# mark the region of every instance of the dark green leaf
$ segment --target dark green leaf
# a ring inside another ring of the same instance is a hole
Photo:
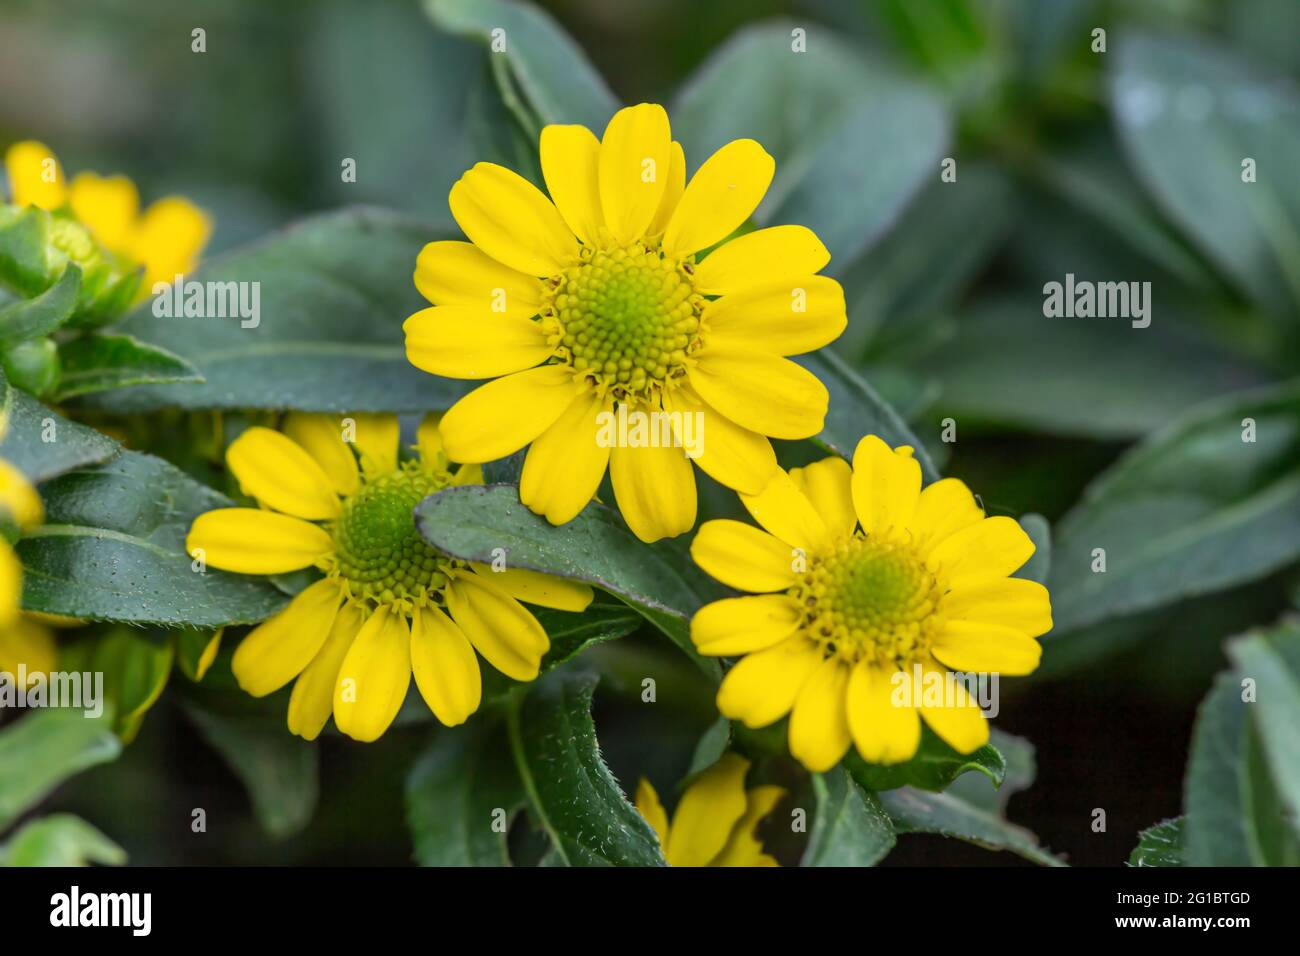
[[[202,377],[188,362],[165,350],[139,341],[128,335],[87,334],[64,344],[60,350],[63,367],[55,399],[61,401],[77,396],[134,385],[202,382]]]
[[[64,324],[71,317],[76,306],[81,274],[80,269],[74,265],[70,265],[59,280],[43,293],[31,299],[18,301],[0,308],[0,350],[26,340],[50,335]]]
[[[880,793],[879,797],[893,821],[898,833],[935,833],[973,843],[991,850],[1008,850],[1033,862],[1049,866],[1062,865],[1060,860],[1042,848],[1033,833],[1006,820],[998,813],[969,801],[952,792],[935,793],[907,787]]]
[[[1056,530],[1050,579],[1055,627],[1047,642],[1084,626],[1248,582],[1292,561],[1300,551],[1300,382],[1203,403],[1126,454],[1088,488],[1082,500],[1062,521]],[[1093,549],[1105,549],[1105,572],[1091,570],[1101,564]],[[1255,441],[1243,441],[1249,419],[1253,422]]]
[[[119,446],[112,440],[91,428],[69,421],[10,385],[0,370],[0,420],[7,419],[9,428],[0,441],[0,457],[10,462],[35,483],[46,481],[73,469],[107,460],[118,452]]]
[[[127,743],[134,739],[145,714],[158,700],[168,680],[173,660],[173,643],[164,632],[120,627],[103,634],[98,634],[64,649],[61,656],[61,665],[76,671],[103,674],[104,696],[112,710],[114,731]]]
[[[597,503],[589,504],[574,520],[556,528],[520,504],[516,488],[498,485],[453,487],[427,498],[416,508],[416,526],[429,544],[457,558],[490,564],[495,549],[504,549],[509,566],[535,570],[596,585],[622,598],[665,632],[712,677],[718,675],[717,662],[699,657],[690,641],[688,619],[703,602],[698,574],[667,545],[648,545],[638,540],[611,510]]]
[[[511,758],[511,746],[503,724],[480,718],[463,727],[439,730],[432,745],[413,767],[406,783],[406,810],[417,862],[424,866],[499,866],[511,864],[506,841],[510,819],[527,802],[522,784]]]
[[[1051,560],[1051,530],[1049,522],[1041,515],[1034,513],[1022,515],[1018,521],[1035,546],[1034,554],[1013,576],[1046,584],[1050,572]]]
[[[128,450],[106,465],[73,472],[41,486],[46,505],[46,524],[30,531],[17,547],[26,569],[24,603],[27,609],[91,620],[108,620],[137,624],[184,625],[214,628],[234,623],[253,623],[265,619],[287,603],[286,596],[266,581],[209,569],[199,574],[183,545],[192,518],[205,511],[233,504],[160,459]]]
[[[94,863],[106,865],[124,865],[127,860],[126,852],[96,828],[78,817],[68,814],[56,814],[29,822],[17,830],[6,844],[0,847],[0,865],[12,867],[63,867],[84,866]]]
[[[837,767],[828,773],[812,775],[812,785],[817,802],[816,815],[800,866],[833,867],[853,867],[874,866],[892,849],[896,841],[893,827],[877,795],[862,790],[843,767]]]
[[[1185,818],[1181,817],[1161,822],[1139,833],[1139,842],[1132,852],[1127,864],[1136,867],[1180,867],[1185,865],[1184,833]]]
[[[240,317],[157,317],[147,302],[117,328],[185,359],[204,377],[204,384],[145,385],[94,396],[88,403],[123,413],[173,406],[188,408],[292,408],[325,412],[420,412],[447,407],[465,391],[464,386],[417,371],[406,359],[401,328],[405,318],[427,305],[409,278],[422,245],[438,237],[432,230],[391,213],[362,208],[318,215],[270,237],[209,261],[188,281],[258,283],[259,304],[256,328]]]
[[[534,684],[520,705],[509,712],[509,725],[512,748],[533,818],[551,839],[559,863],[570,865],[665,865],[655,832],[625,798],[601,757],[591,713],[591,699],[596,683],[595,676],[559,670]]]
[[[65,780],[91,767],[114,760],[121,752],[121,744],[110,729],[108,719],[89,719],[81,709],[43,709],[31,713],[0,732],[0,832],[4,831],[25,811],[35,805]]]
[[[858,785],[867,790],[889,790],[909,785],[934,792],[943,790],[957,778],[968,771],[975,771],[984,775],[996,786],[1001,786],[1006,770],[1005,760],[996,747],[988,744],[967,755],[959,754],[925,726],[917,754],[910,760],[900,764],[884,765],[865,762],[855,751],[851,751],[844,764]]]

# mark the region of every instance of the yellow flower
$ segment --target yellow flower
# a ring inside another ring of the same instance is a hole
[[[14,206],[33,206],[52,211],[67,206],[105,249],[145,269],[140,298],[148,297],[155,281],[172,282],[175,275],[189,273],[197,266],[199,255],[211,234],[210,217],[184,197],[170,196],[157,200],[141,213],[138,192],[133,182],[123,175],[101,177],[91,172],[81,172],[67,185],[61,166],[48,147],[32,140],[13,144],[6,153],[5,162]]]
[[[975,701],[949,672],[1025,675],[1037,668],[1042,650],[1036,638],[1051,629],[1050,595],[1040,583],[1010,577],[1032,554],[1035,546],[1012,517],[986,517],[967,487],[955,478],[942,479],[922,489],[920,468],[907,445],[893,450],[876,436],[865,436],[856,449],[852,466],[834,457],[779,475],[760,495],[741,498],[763,531],[740,521],[720,520],[704,523],[691,546],[692,557],[713,577],[737,589],[761,595],[726,599],[701,607],[691,622],[691,636],[701,654],[744,657],[726,674],[716,699],[721,713],[752,727],[767,726],[790,712],[789,751],[811,771],[826,771],[841,759],[852,742],[865,760],[878,763],[905,762],[917,752],[923,718],[936,734],[959,752],[969,753],[988,741],[987,721]]]
[[[433,374],[462,379],[494,379],[458,401],[442,421],[451,460],[483,464],[531,444],[521,476],[520,500],[556,525],[569,521],[592,499],[608,467],[619,508],[637,536],[648,542],[689,531],[697,516],[695,479],[688,452],[705,472],[732,489],[757,494],[778,468],[768,437],[801,440],[821,431],[828,395],[818,378],[784,357],[809,352],[835,339],[846,325],[843,291],[835,280],[815,274],[830,261],[826,248],[809,229],[792,224],[761,229],[725,242],[752,214],[772,181],[775,161],[753,140],[734,140],[715,152],[686,184],[685,159],[662,106],[643,104],[616,112],[599,141],[585,126],[548,125],[540,135],[541,167],[550,198],[508,168],[477,163],[450,190],[449,208],[471,242],[443,241],[426,245],[417,262],[414,283],[435,306],[416,313],[405,324],[407,355],[412,364]],[[620,410],[630,413],[617,438],[611,426]]]
[[[247,635],[234,654],[233,671],[242,689],[255,696],[269,695],[296,678],[287,714],[289,730],[309,740],[318,736],[332,713],[340,731],[358,740],[374,741],[390,726],[403,702],[412,678],[437,719],[449,726],[464,722],[480,706],[481,678],[475,650],[501,673],[520,681],[534,680],[550,642],[543,628],[519,601],[570,611],[583,611],[593,598],[589,587],[520,569],[498,570],[450,559],[428,546],[417,532],[412,511],[424,497],[447,486],[482,481],[477,465],[450,471],[436,420],[428,417],[418,432],[418,460],[399,461],[399,427],[395,415],[353,415],[346,418],[297,413],[289,415],[282,432],[262,427],[249,428],[227,450],[227,463],[242,489],[262,507],[212,510],[195,518],[186,543],[191,555],[212,567],[246,574],[275,575],[316,566],[325,576],[302,590],[286,608]]]
[[[745,778],[751,763],[738,755],[727,752],[716,764],[699,774],[682,796],[674,813],[671,824],[655,790],[645,777],[640,780],[635,800],[636,808],[656,832],[668,863],[673,866],[694,867],[711,866],[715,867],[778,866],[777,860],[764,852],[755,832],[757,826],[787,793],[782,787],[767,785],[745,790]]]
[[[31,641],[21,641],[26,629],[20,627],[17,620],[22,590],[22,566],[4,534],[3,525],[14,526],[20,532],[43,521],[43,504],[40,497],[21,472],[4,459],[0,459],[0,671],[5,669],[6,658],[18,661],[18,647],[34,646]],[[0,408],[0,442],[8,431],[8,415]]]

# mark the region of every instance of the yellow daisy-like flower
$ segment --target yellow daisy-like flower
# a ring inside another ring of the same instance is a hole
[[[636,808],[657,833],[667,862],[672,866],[693,867],[715,867],[778,866],[777,860],[763,852],[762,844],[755,834],[756,827],[787,793],[782,787],[767,785],[745,790],[745,778],[750,766],[749,760],[728,752],[718,762],[698,776],[685,791],[675,810],[671,824],[654,788],[644,777],[640,780],[635,799]]]
[[[240,686],[255,697],[270,694],[296,679],[289,704],[288,729],[309,740],[318,736],[332,713],[340,731],[360,741],[374,741],[395,719],[413,679],[435,717],[448,726],[462,723],[480,706],[481,676],[475,650],[501,673],[520,681],[534,680],[550,640],[536,618],[519,601],[570,611],[584,610],[594,596],[587,586],[524,570],[497,570],[448,558],[425,543],[414,525],[414,507],[428,495],[450,485],[481,482],[477,465],[451,471],[435,418],[427,418],[418,431],[418,460],[399,461],[399,421],[388,415],[331,416],[296,413],[287,417],[283,432],[261,427],[248,428],[227,450],[227,463],[243,490],[262,507],[218,509],[196,517],[186,543],[191,554],[212,567],[247,574],[274,575],[316,566],[325,576],[302,590],[284,610],[249,633],[236,650],[232,667]]]
[[[756,595],[720,600],[701,608],[691,621],[692,640],[703,655],[744,656],[725,676],[716,700],[722,713],[751,727],[767,726],[790,712],[789,751],[811,771],[826,771],[842,758],[852,742],[866,761],[892,764],[910,759],[919,747],[922,718],[941,739],[964,754],[988,741],[987,722],[976,702],[950,673],[1023,675],[1034,671],[1041,657],[1037,638],[1051,629],[1050,595],[1040,583],[1010,577],[1034,552],[1034,544],[1012,517],[986,517],[964,482],[949,477],[921,488],[921,472],[909,446],[892,449],[876,436],[866,436],[856,448],[852,466],[834,457],[779,475],[760,495],[741,498],[763,531],[740,521],[720,520],[704,523],[690,548],[696,563],[721,582]]]
[[[101,177],[92,172],[82,172],[66,184],[63,171],[51,150],[40,142],[26,141],[13,144],[6,153],[5,164],[11,191],[11,202],[18,206],[33,206],[52,211],[66,206],[105,249],[145,268],[140,298],[148,297],[155,281],[172,282],[176,274],[187,274],[197,266],[198,258],[211,233],[212,225],[209,216],[183,196],[166,196],[141,211],[138,190],[130,179],[121,175]]]
[[[405,324],[407,356],[414,365],[433,374],[462,379],[493,379],[460,400],[443,418],[443,434],[452,460],[483,464],[529,446],[519,486],[522,502],[557,525],[569,521],[592,499],[608,467],[620,510],[637,537],[649,542],[688,531],[697,517],[695,479],[688,452],[705,472],[732,489],[757,494],[778,468],[768,437],[801,440],[822,430],[828,394],[818,378],[785,357],[815,350],[835,339],[846,325],[843,291],[835,280],[819,275],[830,255],[812,231],[794,224],[761,229],[721,244],[751,216],[772,181],[775,161],[754,140],[733,140],[713,154],[686,184],[684,151],[671,138],[668,116],[659,105],[643,104],[616,112],[600,140],[584,126],[548,125],[540,136],[541,167],[550,198],[511,170],[489,163],[477,163],[450,190],[449,208],[471,242],[443,241],[426,245],[417,262],[414,283],[436,307],[416,312]],[[632,423],[624,436],[611,441],[614,418]]]

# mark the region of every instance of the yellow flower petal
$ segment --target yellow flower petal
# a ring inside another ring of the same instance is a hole
[[[910,527],[917,504],[921,483],[921,472],[909,445],[893,449],[875,435],[867,435],[859,442],[853,458],[852,495],[856,513],[862,528],[868,535],[898,535]]]
[[[763,727],[778,720],[790,711],[806,681],[822,662],[821,649],[801,634],[796,634],[778,645],[743,657],[724,677],[717,695],[717,705],[720,712],[731,719],[738,719],[751,728]]]
[[[0,458],[0,515],[6,514],[22,529],[42,523],[44,514],[42,499],[23,474],[9,462]]]
[[[610,457],[610,477],[620,512],[634,534],[643,541],[648,543],[687,532],[696,520],[697,500],[693,467],[681,448],[670,447],[619,447],[612,449]]]
[[[299,593],[285,609],[250,632],[236,650],[232,660],[232,670],[241,688],[255,697],[261,697],[280,689],[300,674],[314,658],[330,634],[342,597],[338,580],[327,578],[314,583]]]
[[[359,456],[363,473],[369,479],[381,477],[394,471],[397,467],[400,438],[400,425],[396,415],[367,413],[349,415],[354,428],[353,440]]]
[[[476,307],[460,306],[440,306],[422,310],[407,318],[404,323],[406,356],[413,366],[432,374],[461,379],[484,379],[505,375],[535,366],[549,358],[553,351],[541,324],[530,319],[496,315]]]
[[[825,386],[810,372],[785,358],[761,351],[714,347],[707,344],[695,357],[695,364],[687,370],[690,383],[705,401],[734,422],[754,432],[776,438],[797,439],[811,437],[822,430],[829,399]]]
[[[979,522],[984,518],[984,513],[967,486],[957,478],[944,478],[927,486],[921,491],[911,524],[915,546],[920,554],[926,555],[937,545],[956,532]]]
[[[549,428],[570,405],[580,389],[566,365],[551,364],[510,375],[481,385],[462,398],[444,415],[440,426],[446,451],[454,462],[481,463],[497,460],[522,448]]]
[[[139,196],[135,184],[125,176],[100,177],[92,172],[80,172],[73,178],[69,192],[69,201],[74,214],[94,235],[103,246],[119,252],[127,252],[139,212]]]
[[[790,546],[768,533],[745,523],[729,519],[715,519],[702,524],[690,547],[692,558],[704,571],[717,580],[739,590],[757,593],[779,591],[795,585],[798,577],[794,567],[799,555]]]
[[[186,543],[187,552],[193,557],[200,557],[210,567],[246,574],[270,575],[290,572],[312,566],[334,551],[332,538],[323,528],[300,519],[255,508],[226,508],[201,514],[193,522]]]
[[[656,791],[646,778],[642,777],[639,781],[635,797],[635,806],[638,811],[657,834],[661,847],[666,847],[670,833],[668,818]]]
[[[227,464],[238,481],[242,490],[263,505],[292,516],[309,520],[327,520],[335,518],[341,513],[341,506],[330,479],[318,463],[304,448],[282,433],[264,427],[254,426],[246,430],[230,445],[226,455]]]
[[[671,137],[668,116],[660,105],[643,103],[619,110],[611,119],[601,140],[598,167],[598,185],[605,224],[619,245],[627,245],[644,236],[659,207],[670,177],[671,159]]]
[[[707,343],[723,349],[757,350],[782,355],[802,354],[826,345],[842,333],[847,323],[843,290],[838,282],[825,276],[802,275],[762,283],[725,296],[708,304],[701,317]]]
[[[887,672],[877,665],[862,661],[853,668],[847,691],[847,710],[850,730],[856,749],[864,760],[880,764],[893,764],[911,760],[919,746],[921,727],[911,690],[911,675],[904,671]]]
[[[183,197],[171,196],[159,200],[150,205],[138,223],[130,248],[126,254],[145,265],[143,289],[147,291],[158,281],[172,282],[177,274],[188,274],[197,267],[199,256],[212,231],[212,222],[207,214]]]
[[[389,728],[405,700],[412,677],[410,630],[405,616],[381,605],[363,625],[348,651],[339,670],[334,696],[334,716],[336,725],[341,732],[358,741],[369,742],[376,740]]]
[[[691,417],[698,454],[694,459],[695,464],[720,483],[739,492],[753,494],[760,492],[780,468],[770,442],[765,436],[741,427],[707,404],[687,385],[665,397],[665,410]],[[690,443],[678,428],[678,440],[688,452]]]
[[[838,657],[831,657],[820,664],[805,681],[794,704],[789,726],[789,746],[791,754],[810,771],[821,773],[833,768],[847,752],[851,741],[847,713],[847,694],[850,666]]]
[[[0,673],[10,675],[10,680],[16,681],[20,666],[25,669],[29,682],[36,674],[49,674],[56,666],[58,653],[53,634],[46,628],[36,623],[27,615],[19,615],[7,625],[0,628]],[[7,545],[0,543],[0,564],[4,561],[3,553],[7,550]]]
[[[453,217],[471,241],[493,259],[516,271],[536,277],[555,275],[578,258],[579,244],[553,204],[532,184],[514,172],[496,164],[480,162],[462,176],[450,191],[449,204]]]
[[[335,691],[340,670],[347,654],[365,622],[365,617],[359,605],[346,601],[340,608],[324,644],[296,680],[290,698],[287,721],[290,732],[307,740],[315,740],[323,730],[333,711]]]
[[[836,455],[812,463],[802,468],[791,469],[789,475],[794,485],[811,503],[832,535],[838,540],[852,535],[857,523],[857,517],[853,505],[851,488],[852,470],[848,463]]]
[[[465,634],[478,652],[496,669],[507,676],[520,681],[531,681],[537,677],[541,660],[550,646],[548,637],[534,616],[512,597],[485,577],[474,574],[457,574],[446,591],[447,606],[452,618]]]
[[[474,562],[470,566],[479,574],[485,576],[502,591],[519,601],[554,609],[575,612],[584,611],[593,600],[594,594],[590,586],[582,582],[569,580],[529,569],[511,568],[495,571],[488,565]]]
[[[448,462],[440,429],[441,413],[430,413],[425,415],[417,429],[417,446],[422,464],[425,469],[432,471],[447,468]]]
[[[946,621],[942,632],[933,641],[931,652],[939,662],[956,671],[967,673],[995,673],[1008,676],[1024,676],[1036,670],[1041,660],[1042,648],[1038,641],[1012,628],[986,623],[962,621]]]
[[[724,296],[799,276],[810,276],[820,271],[830,261],[830,254],[812,230],[800,225],[780,225],[757,230],[729,241],[713,251],[695,268],[695,289],[705,294]]]
[[[951,535],[931,551],[927,560],[931,567],[943,575],[948,588],[954,591],[1010,575],[1023,565],[1034,553],[1035,545],[1016,521],[1006,515],[986,518]]]
[[[746,793],[747,801],[745,813],[733,828],[727,845],[708,865],[716,867],[774,867],[779,865],[775,858],[763,852],[761,842],[756,835],[756,828],[786,795],[788,791],[778,786],[767,785],[754,788]]]
[[[988,723],[978,705],[961,683],[954,680],[950,683],[953,693],[952,700],[932,706],[926,693],[922,692],[921,715],[932,730],[951,747],[963,754],[970,753],[987,743],[989,736]],[[923,678],[927,683],[941,679],[948,673],[945,669],[926,663],[923,667]]]
[[[543,128],[540,138],[540,162],[547,190],[569,229],[588,246],[598,241],[603,223],[598,177],[600,143],[589,129],[580,125],[549,125]]]
[[[282,429],[285,435],[304,449],[326,475],[335,492],[345,497],[354,494],[360,489],[360,479],[356,457],[343,437],[344,419],[343,415],[294,412],[287,416]]]
[[[664,192],[657,210],[646,233],[649,236],[661,235],[665,230],[680,200],[685,188],[685,161],[684,152],[679,142],[671,142],[669,170]]]
[[[411,665],[418,689],[437,719],[447,727],[461,724],[478,709],[481,699],[481,675],[477,658],[469,640],[458,626],[438,608],[416,608],[411,620]]]
[[[609,444],[598,441],[598,416],[609,410],[610,402],[598,395],[580,394],[551,426],[534,440],[526,455],[519,486],[520,501],[555,525],[564,524],[577,515],[595,496],[608,465],[610,454]]]
[[[10,626],[17,619],[22,593],[22,567],[8,542],[0,537],[0,628]]]
[[[12,204],[19,207],[34,206],[48,210],[58,209],[66,200],[66,186],[63,170],[51,150],[43,144],[35,141],[24,141],[11,145],[5,154],[5,167],[10,186]]]
[[[802,614],[800,606],[786,594],[723,599],[703,606],[694,615],[690,624],[691,639],[700,653],[712,656],[735,656],[759,651],[785,640],[798,628]]]
[[[730,837],[733,828],[744,815],[747,804],[744,783],[750,764],[748,760],[734,753],[725,753],[715,764],[699,774],[683,794],[673,815],[665,856],[669,864],[676,867],[700,867],[706,865],[723,850]]]
[[[942,609],[945,618],[951,621],[994,624],[1014,629],[1032,638],[1038,637],[1050,631],[1052,625],[1050,599],[1047,589],[1038,582],[1016,578],[1000,578],[950,592],[945,596]]]
[[[787,473],[778,471],[758,496],[739,495],[742,503],[758,523],[769,532],[793,548],[802,549],[806,552],[819,552],[829,547],[832,540],[831,533],[810,500],[800,491]]]
[[[458,306],[475,309],[481,312],[515,318],[529,318],[537,314],[540,307],[542,288],[537,278],[510,268],[496,261],[473,244],[468,242],[445,240],[426,244],[417,258],[414,281],[417,288],[431,303],[441,306]]]
[[[754,212],[771,182],[775,169],[775,160],[756,142],[747,138],[726,143],[706,161],[689,181],[665,232],[663,246],[665,253],[673,257],[682,257],[715,244],[732,233]]]

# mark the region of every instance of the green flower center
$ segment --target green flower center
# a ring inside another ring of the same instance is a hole
[[[544,312],[559,320],[559,351],[574,368],[590,377],[597,386],[612,389],[617,399],[649,398],[669,381],[685,374],[685,358],[696,341],[704,300],[693,291],[690,264],[666,258],[638,243],[630,247],[596,251],[553,281]]]
[[[383,605],[398,606],[406,610],[435,598],[448,581],[443,569],[450,561],[422,540],[414,523],[414,509],[422,499],[446,486],[445,476],[426,473],[412,463],[369,483],[344,502],[341,515],[333,529],[337,564],[335,572],[342,577],[352,598],[376,606]]]
[[[805,609],[805,631],[822,644],[826,655],[837,655],[851,663],[868,658],[888,667],[907,668],[914,661],[925,656],[942,622],[937,613],[942,593],[937,580],[908,544],[876,540],[859,533],[828,555],[816,559],[792,592]]]
[[[49,220],[48,238],[51,246],[85,271],[103,263],[104,259],[100,249],[87,229],[78,222],[58,215],[52,215]]]

